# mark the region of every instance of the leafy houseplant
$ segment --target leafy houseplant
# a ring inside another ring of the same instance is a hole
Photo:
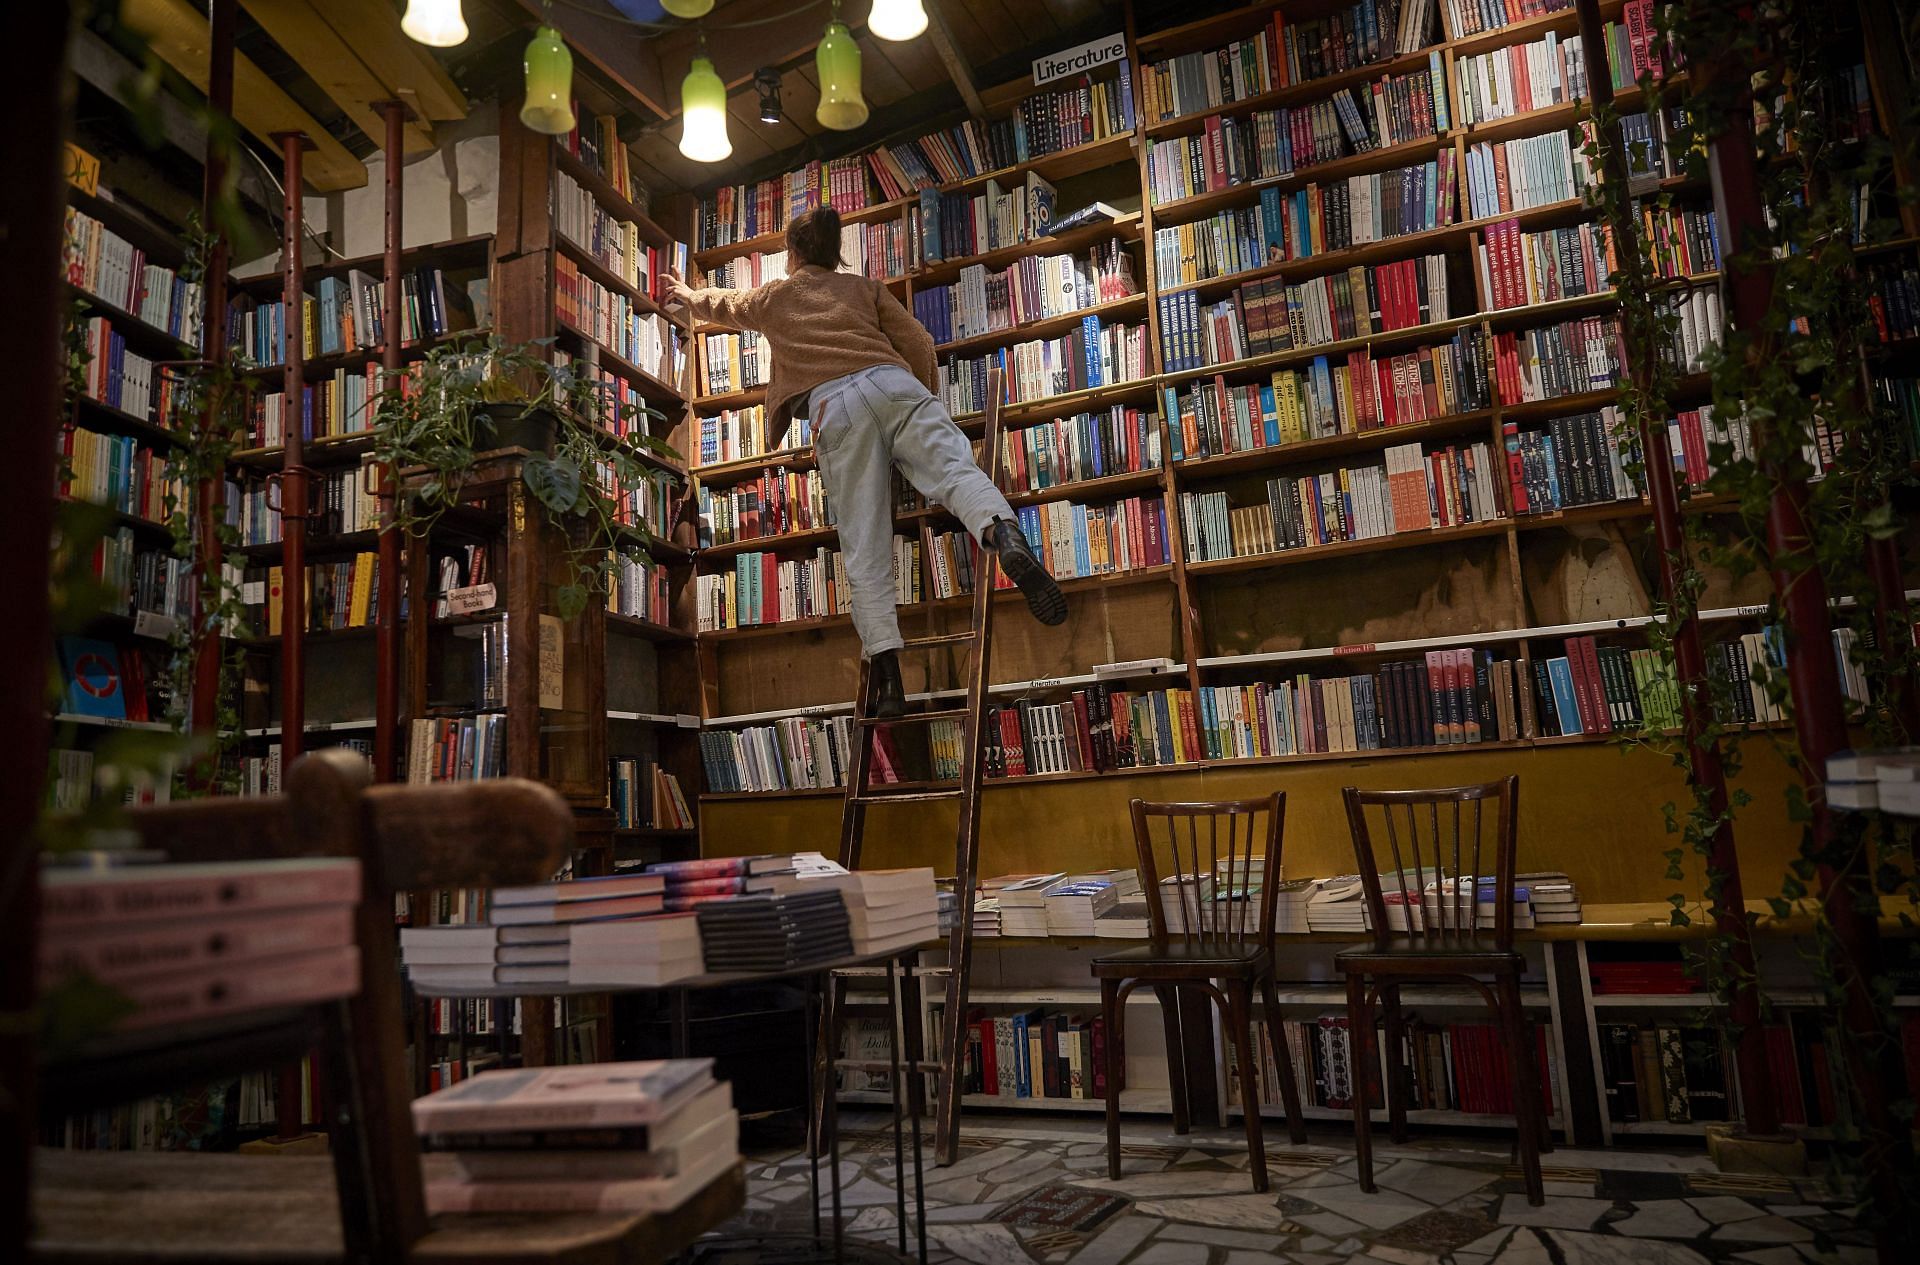
[[[397,499],[395,523],[412,537],[423,537],[442,513],[462,501],[465,482],[478,454],[507,447],[528,448],[521,479],[566,542],[572,576],[558,591],[558,614],[569,621],[585,610],[591,593],[605,590],[620,557],[637,559],[654,535],[643,522],[620,522],[620,492],[663,473],[648,455],[680,461],[679,454],[659,439],[635,432],[637,419],[664,420],[666,415],[653,407],[613,400],[605,387],[578,372],[573,363],[553,364],[546,339],[515,346],[496,336],[485,342],[434,348],[382,394],[374,416],[375,458],[409,475],[409,495]]]

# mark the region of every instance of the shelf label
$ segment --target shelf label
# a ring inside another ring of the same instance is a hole
[[[1037,87],[1057,79],[1090,71],[1098,67],[1126,59],[1125,33],[1117,32],[1056,53],[1045,55],[1032,62],[1033,83]]]
[[[1062,683],[1059,677],[1045,677],[1032,679],[1027,686],[1029,691],[1041,691],[1056,688]]]
[[[1367,654],[1375,651],[1377,643],[1353,643],[1335,647],[1332,652],[1336,656]]]
[[[679,727],[685,729],[698,729],[702,723],[698,715],[676,714],[673,722]]]
[[[178,620],[152,611],[142,610],[136,613],[134,624],[135,635],[165,640],[170,640],[178,630]]]
[[[67,182],[88,196],[98,196],[100,159],[69,141],[65,146],[63,165]]]
[[[451,590],[447,593],[448,613],[454,616],[470,614],[493,609],[497,602],[496,586],[490,582]]]

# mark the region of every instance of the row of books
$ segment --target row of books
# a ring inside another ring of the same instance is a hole
[[[614,556],[613,569],[607,589],[607,609],[612,613],[662,624],[670,623],[672,612],[670,573],[665,565],[648,559]]]
[[[616,524],[644,528],[658,539],[670,539],[679,504],[675,476],[665,471],[650,470],[623,486],[612,463],[601,463],[596,468],[597,484],[614,503],[613,519]]]
[[[192,618],[197,590],[197,576],[191,561],[174,555],[171,549],[139,545],[131,528],[123,526],[101,536],[91,547],[91,571],[106,597],[102,608],[110,613],[125,615],[148,613],[183,624]]]
[[[996,177],[987,179],[980,193],[924,187],[907,215],[907,230],[913,241],[914,266],[945,260],[957,260],[1041,238],[1050,231],[1058,193],[1053,185],[1035,172],[1028,172],[1020,183],[1004,189]]]
[[[1269,448],[1468,413],[1491,407],[1492,397],[1486,376],[1487,342],[1484,331],[1472,328],[1459,331],[1450,342],[1392,356],[1373,357],[1362,348],[1339,360],[1320,356],[1300,369],[1275,370],[1267,383],[1228,386],[1222,376],[1190,382],[1184,391],[1163,387],[1163,405],[1169,420],[1174,461]]]
[[[1049,573],[1057,579],[1114,574],[1165,565],[1171,561],[1164,502],[1157,494],[1125,498],[1108,504],[1090,505],[1072,501],[1053,501],[1016,508],[1016,515],[1022,530]],[[1002,573],[1000,587],[1012,587]]]
[[[1600,410],[1550,419],[1543,428],[1522,430],[1516,422],[1503,423],[1503,440],[1507,453],[1509,503],[1516,515],[1547,513],[1579,506],[1638,500],[1642,494],[1638,481],[1630,477],[1621,449],[1625,425],[1621,409],[1608,405]]]
[[[98,869],[45,866],[40,875],[41,932],[35,969],[43,990],[83,975],[117,992],[122,1004],[105,1026],[123,1032],[238,1015],[275,1006],[301,1005],[350,996],[359,988],[360,954],[354,937],[354,907],[361,894],[360,862],[351,858],[303,858],[248,862],[132,865]]]
[[[1592,316],[1525,330],[1497,332],[1493,340],[1495,380],[1498,397],[1503,403],[1533,402],[1617,387],[1626,380],[1618,324],[1610,317]]]
[[[1441,0],[1445,4],[1448,29],[1454,32],[1456,38],[1498,30],[1528,20],[1572,9],[1575,0]]]
[[[1354,466],[1312,476],[1268,479],[1266,505],[1234,507],[1227,492],[1182,492],[1181,510],[1188,561],[1198,562],[1262,554],[1494,520],[1505,516],[1496,494],[1496,473],[1489,445],[1449,446],[1429,452],[1416,443],[1386,449],[1381,464]]]
[[[199,345],[202,302],[202,285],[183,279],[177,270],[148,261],[147,253],[84,212],[69,206],[66,211],[63,245],[63,275],[67,283],[116,307],[183,342]]]
[[[1024,341],[978,357],[953,356],[939,362],[940,397],[955,416],[984,411],[988,370],[995,365],[1003,371],[1003,403],[1020,404],[1069,393],[1144,379],[1149,371],[1145,324],[1103,324],[1097,316],[1087,315],[1079,329],[1057,337]]]
[[[165,522],[174,507],[185,508],[189,489],[164,452],[134,437],[99,433],[74,424],[62,428],[55,482],[56,491],[63,497],[88,501],[131,516],[155,522]]]
[[[842,786],[850,764],[856,730],[850,714],[816,718],[786,717],[767,725],[749,726],[734,730],[702,730],[700,743],[707,788],[716,793],[766,792]]]
[[[249,796],[266,796],[282,794],[283,755],[281,741],[275,737],[269,739],[262,748],[253,748],[237,757],[239,778],[238,793]],[[365,760],[371,761],[373,754],[373,740],[366,738],[348,738],[310,734],[304,749],[308,751],[335,747],[353,751]]]
[[[831,205],[844,214],[871,206],[872,190],[866,171],[872,158],[855,154],[828,160],[813,160],[799,168],[751,185],[723,186],[701,200],[698,216],[698,248],[710,249],[777,233],[788,221],[817,206]]]
[[[569,103],[577,125],[565,136],[557,138],[559,144],[589,170],[598,174],[608,182],[620,196],[637,205],[645,212],[649,193],[638,181],[632,171],[629,152],[619,136],[615,117],[611,115],[586,116],[576,99]]]
[[[358,467],[347,470],[317,473],[310,479],[309,502],[316,515],[313,535],[334,536],[348,533],[377,530],[381,519],[377,494],[366,486]],[[235,531],[242,546],[254,546],[278,543],[282,538],[282,521],[277,496],[264,479],[249,479],[240,482],[230,479],[225,482],[224,504],[227,525]]]
[[[1875,324],[1875,331],[1882,342],[1920,337],[1920,269],[1910,264],[1877,265],[1867,270],[1866,280],[1870,292],[1868,302]]]
[[[1082,412],[1017,429],[1002,431],[1000,463],[1009,492],[1036,492],[1085,480],[1160,468],[1162,462],[1159,417],[1149,409],[1114,404],[1102,413]]]
[[[173,391],[170,379],[159,371],[158,362],[130,350],[123,334],[115,329],[106,317],[94,317],[81,322],[80,327],[85,344],[85,360],[78,382],[82,395],[143,420],[157,421],[163,425],[171,425]]]
[[[374,349],[384,343],[384,281],[354,268],[344,277],[325,276],[315,281],[313,293],[303,296],[299,320],[303,358]],[[404,345],[480,327],[488,320],[489,284],[483,270],[421,267],[402,273],[402,340]],[[257,365],[280,365],[286,361],[290,322],[283,298],[262,300],[244,292],[231,300],[227,316],[229,344]]]
[[[1594,172],[1584,150],[1585,141],[1579,130],[1560,130],[1498,142],[1480,142],[1468,146],[1466,157],[1466,214],[1473,219],[1483,219],[1579,199],[1594,182]]]
[[[624,293],[606,288],[585,274],[565,255],[556,255],[554,262],[556,316],[602,347],[663,382],[677,384],[684,359],[681,329],[661,312],[642,311]]]
[[[655,828],[660,829],[691,829],[694,824],[691,811],[677,777],[652,762],[624,756],[609,758],[609,802],[617,829]]]
[[[771,553],[751,551],[736,555],[727,570],[695,577],[697,629],[705,632],[816,619],[851,613],[851,591],[841,550],[820,546],[809,556],[783,559]],[[922,543],[917,539],[895,536],[892,547],[896,605],[925,601],[928,588],[922,562]]]
[[[1433,52],[1428,67],[1382,78],[1377,82],[1335,92],[1327,99],[1304,105],[1253,112],[1244,116],[1211,115],[1195,135],[1149,140],[1146,169],[1149,195],[1154,206],[1255,182],[1283,178],[1316,165],[1358,153],[1436,136],[1450,127],[1446,81],[1438,51]]]
[[[596,197],[562,170],[554,174],[554,224],[557,231],[634,289],[657,302],[665,297],[664,271],[671,269],[685,277],[688,265],[687,245],[675,241],[664,248],[644,240],[637,224],[614,215],[601,206]]]
[[[1186,290],[1160,296],[1162,363],[1167,372],[1180,372],[1293,349],[1303,349],[1446,320],[1451,316],[1447,256],[1437,254],[1348,269],[1296,283],[1274,278],[1245,282],[1226,298],[1204,308],[1194,291]]]
[[[1105,1099],[1107,1092],[1104,1064],[1107,1036],[1101,1015],[1076,1015],[1040,1008],[1011,1015],[990,1016],[978,1007],[968,1014],[961,1080],[962,1092],[1004,1098],[1063,1099]]]
[[[1603,1023],[1598,1029],[1601,1070],[1609,1119],[1617,1123],[1652,1122],[1687,1123],[1730,1119],[1731,1063],[1720,1028],[1670,1024]],[[1791,1067],[1793,1029],[1783,1023],[1763,1025],[1770,1069],[1776,1062],[1777,1033],[1788,1037],[1787,1056]],[[1791,1085],[1775,1085],[1783,1102],[1791,1098]],[[1829,1087],[1824,1104],[1830,1112],[1832,1104]],[[1795,1124],[1807,1120],[1803,1110]]]
[[[706,547],[741,541],[775,537],[832,526],[836,522],[824,481],[817,470],[795,471],[783,466],[760,472],[754,479],[714,488],[702,482],[697,491],[700,545]]]
[[[913,296],[914,315],[940,344],[1011,330],[1025,323],[1063,316],[1140,293],[1130,257],[1121,242],[1110,240],[1082,255],[1028,255],[995,272],[977,264],[964,267],[954,284],[916,289]]]
[[[369,626],[373,621],[373,598],[378,582],[378,554],[363,551],[349,559],[308,562],[305,573],[306,632],[324,632]],[[285,577],[281,565],[245,568],[238,593],[242,609],[241,635],[278,637],[284,630]]]
[[[757,332],[702,332],[697,336],[700,343],[701,393],[710,396],[719,396],[763,386],[770,381],[772,369],[772,347]]]
[[[879,281],[906,275],[912,256],[907,225],[900,219],[842,224],[840,259],[847,270]],[[749,290],[789,275],[789,260],[786,250],[751,253],[715,264],[705,275],[707,287],[730,290]]]
[[[1589,98],[1581,35],[1549,31],[1542,39],[1457,58],[1456,71],[1461,121],[1468,126]],[[1612,87],[1617,91],[1633,86],[1625,64],[1611,67]]]
[[[1610,733],[1617,729],[1633,729],[1649,721],[1662,728],[1679,701],[1670,676],[1655,652],[1600,644],[1591,636],[1566,638],[1561,656],[1537,656],[1533,661],[1535,697],[1540,736]]]
[[[60,709],[64,714],[143,723],[166,718],[171,702],[171,677],[159,650],[130,644],[119,645],[94,637],[60,636],[56,646],[60,669]]]
[[[355,368],[340,368],[324,379],[304,385],[301,417],[302,435],[305,442],[370,432],[383,384],[383,370],[377,361]],[[277,447],[285,443],[285,394],[277,390],[254,394],[248,406],[247,444],[251,447]]]
[[[468,716],[416,717],[409,722],[407,753],[407,782],[414,783],[473,780],[505,776],[506,767],[507,716],[499,711]]]
[[[698,466],[715,465],[774,453],[794,451],[808,447],[812,444],[811,419],[795,417],[783,432],[776,434],[769,433],[767,412],[764,405],[752,405],[736,409],[723,409],[717,415],[700,418],[700,441]]]
[[[1657,276],[1675,278],[1716,271],[1722,266],[1716,212],[1711,206],[1702,208],[1660,207],[1644,200],[1640,207],[1641,240],[1649,253]]]
[[[1485,226],[1475,255],[1483,290],[1494,310],[1520,307],[1611,291],[1611,275],[1616,266],[1610,234],[1603,225],[1589,222],[1531,232],[1522,230],[1517,219],[1505,219]]]

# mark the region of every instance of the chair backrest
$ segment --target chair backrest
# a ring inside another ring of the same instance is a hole
[[[1440,948],[1489,935],[1503,951],[1512,945],[1518,775],[1483,784],[1405,791],[1365,791],[1349,786],[1343,791],[1357,864],[1376,941],[1405,935]],[[1389,917],[1389,904],[1404,917]],[[1384,854],[1375,849],[1381,840],[1387,845]]]
[[[1235,801],[1159,803],[1133,799],[1130,805],[1141,882],[1148,909],[1150,937],[1154,945],[1182,945],[1229,950],[1272,946],[1276,888],[1281,864],[1285,793],[1278,792],[1265,798]]]

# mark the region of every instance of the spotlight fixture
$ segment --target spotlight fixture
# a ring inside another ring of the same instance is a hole
[[[402,32],[416,42],[433,47],[452,47],[463,43],[470,34],[462,13],[461,0],[409,0],[407,10],[401,22]]]
[[[820,95],[816,117],[821,126],[834,130],[853,130],[865,124],[870,113],[861,91],[861,52],[855,38],[840,17],[838,0],[834,0],[833,14],[816,49],[816,66]]]
[[[868,31],[877,38],[898,42],[916,38],[926,30],[928,19],[921,0],[873,0],[868,21]]]
[[[772,67],[763,67],[755,74],[754,85],[759,98],[759,117],[764,124],[779,124],[783,118],[780,95],[781,87],[781,75]]]
[[[694,57],[682,86],[683,132],[679,147],[681,153],[690,160],[707,163],[719,162],[731,155],[732,149],[726,126],[726,88],[706,54],[703,41],[700,53]]]

